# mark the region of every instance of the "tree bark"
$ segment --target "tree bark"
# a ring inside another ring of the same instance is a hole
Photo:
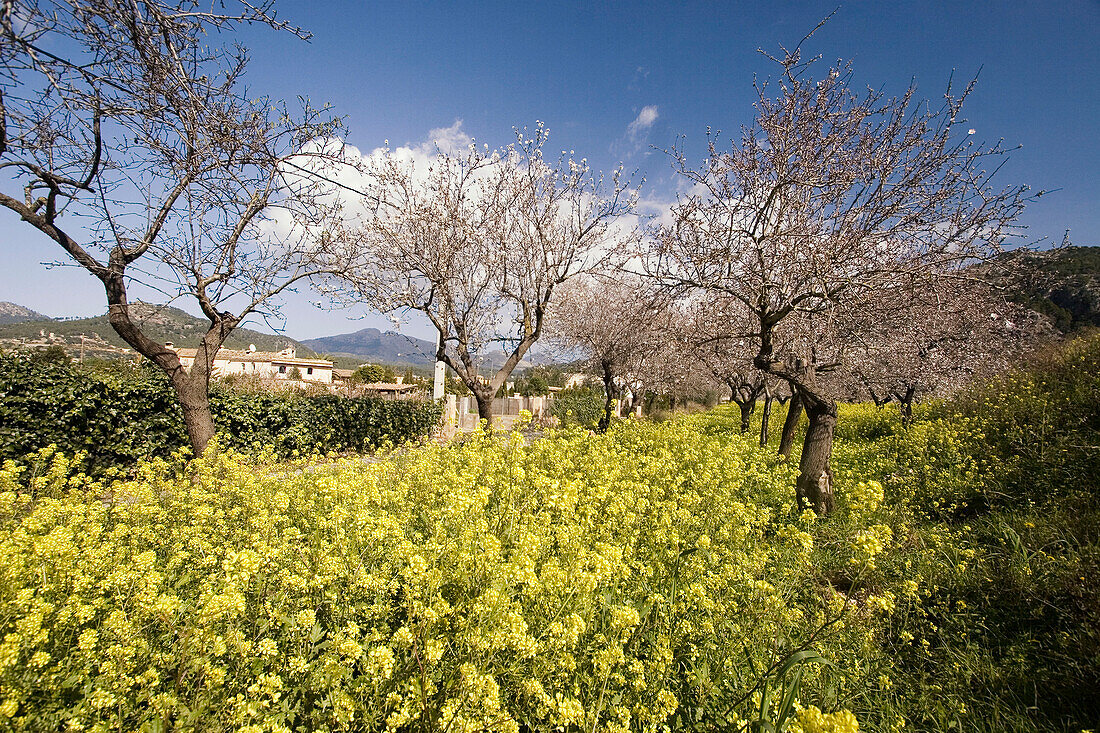
[[[762,410],[760,436],[759,444],[761,448],[766,447],[769,439],[769,423],[773,400],[774,398],[769,388],[765,384],[764,393],[764,401]]]
[[[471,390],[478,408],[479,420],[486,420],[486,429],[492,429],[492,408],[495,395],[493,392],[488,392],[484,390]]]
[[[208,385],[193,379],[186,378],[178,380],[171,380],[183,411],[185,425],[189,440],[196,456],[201,456],[215,433],[215,427],[210,407]]]
[[[614,378],[609,364],[606,361],[603,365],[603,379],[605,391],[605,401],[604,412],[597,426],[597,432],[601,434],[606,433],[610,425],[613,405],[615,397],[615,391]]]
[[[789,401],[787,414],[782,429],[780,442],[777,455],[787,459],[790,455],[803,409],[802,400],[797,390],[794,390],[792,396]]]
[[[796,486],[796,495],[799,509],[803,510],[808,506],[820,516],[826,516],[833,511],[833,475],[829,465],[837,417],[836,402],[815,397],[803,396],[809,421],[800,461],[800,473]]]
[[[912,422],[913,417],[912,412],[912,405],[916,391],[914,387],[908,387],[903,395],[898,395],[902,426],[907,428]]]
[[[751,416],[755,407],[755,401],[743,401],[735,399],[740,411],[740,433],[744,434],[748,433],[751,427]]]

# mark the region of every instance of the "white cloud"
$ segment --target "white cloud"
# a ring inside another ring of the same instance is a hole
[[[418,146],[420,151],[433,156],[437,151],[448,154],[455,154],[467,150],[473,141],[471,137],[462,130],[462,120],[457,118],[450,127],[433,129],[429,132],[427,141]]]
[[[338,138],[313,141],[305,146],[303,153],[313,153],[326,149],[330,152],[339,152],[344,164],[335,163],[321,164],[305,155],[299,164],[301,169],[293,168],[285,175],[290,181],[305,180],[310,172],[319,174],[331,184],[325,200],[330,202],[335,199],[341,200],[343,208],[342,219],[348,223],[373,215],[371,203],[359,195],[370,188],[373,174],[384,160],[390,159],[411,170],[415,179],[424,180],[440,155],[462,155],[475,141],[462,129],[462,119],[456,119],[452,125],[429,130],[423,139],[390,148],[388,141],[382,146],[367,151]],[[273,236],[286,237],[292,233],[292,226],[287,217],[276,214],[268,227]]]
[[[632,141],[636,141],[643,134],[650,129],[659,116],[657,105],[649,105],[642,108],[637,117],[627,126],[627,134]]]

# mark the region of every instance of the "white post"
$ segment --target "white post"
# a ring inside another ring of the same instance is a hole
[[[447,394],[445,402],[445,418],[444,423],[447,429],[456,429],[460,427],[457,399],[456,395],[452,394]]]
[[[445,366],[444,362],[437,359],[435,366],[433,395],[433,399],[438,401],[442,399],[444,395],[444,388]],[[442,336],[442,332],[437,330],[437,355],[441,344]]]

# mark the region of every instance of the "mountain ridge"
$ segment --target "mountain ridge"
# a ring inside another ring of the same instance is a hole
[[[133,351],[111,326],[106,314],[87,318],[65,319],[54,319],[38,314],[42,318],[0,324],[0,339],[6,348],[33,345],[61,345],[72,350],[80,346],[82,337],[90,356],[117,357]],[[208,326],[207,321],[170,306],[160,306],[137,302],[130,305],[131,317],[151,339],[161,342],[170,342],[179,347],[197,347]],[[227,339],[223,348],[245,349],[254,344],[260,351],[279,351],[292,345],[304,356],[315,356],[314,352],[291,337],[263,333],[246,328],[237,327]],[[21,306],[15,306],[28,311],[35,313]]]
[[[1004,287],[1010,300],[1049,317],[1061,333],[1071,333],[1089,327],[1100,327],[1100,246],[1068,245],[1049,250],[1016,250],[1004,253],[992,263],[996,280]]]
[[[0,303],[0,325],[5,325],[30,321],[40,321],[53,320],[48,316],[12,302],[4,301]]]
[[[366,359],[376,363],[403,364],[418,366],[434,363],[435,345],[428,341],[390,331],[384,331],[371,327],[352,332],[302,340],[303,345],[318,352],[331,355]]]
[[[1049,250],[1012,250],[981,266],[984,276],[996,282],[1013,301],[1049,317],[1060,332],[1069,333],[1090,327],[1100,327],[1100,246],[1069,245]],[[296,340],[286,336],[267,334],[239,327],[231,333],[224,347],[243,350],[253,343],[261,351],[277,351],[292,345],[303,356],[325,355],[350,368],[361,362],[423,367],[434,363],[435,343],[375,327],[317,338]],[[73,319],[54,319],[15,303],[0,302],[0,346],[7,348],[59,344],[73,351],[80,348],[82,335],[88,355],[115,358],[132,352],[109,324],[106,315]],[[174,307],[135,303],[131,305],[133,317],[152,339],[181,346],[197,346],[207,327],[207,322]],[[484,355],[482,365],[497,369],[506,357],[502,352]],[[545,362],[545,358],[529,355],[524,364]]]

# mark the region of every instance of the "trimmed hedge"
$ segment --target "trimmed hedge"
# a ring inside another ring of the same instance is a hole
[[[166,377],[154,368],[122,364],[88,367],[58,363],[35,363],[25,355],[0,355],[0,459],[20,459],[52,443],[63,453],[87,452],[83,467],[93,474],[130,467],[143,459],[167,456],[188,444],[180,405]],[[386,443],[396,444],[426,436],[439,420],[440,408],[431,402],[399,402],[370,398],[346,398],[333,395],[246,393],[215,385],[210,396],[213,415],[224,445],[243,450],[271,444],[280,456],[333,451],[368,451]]]

